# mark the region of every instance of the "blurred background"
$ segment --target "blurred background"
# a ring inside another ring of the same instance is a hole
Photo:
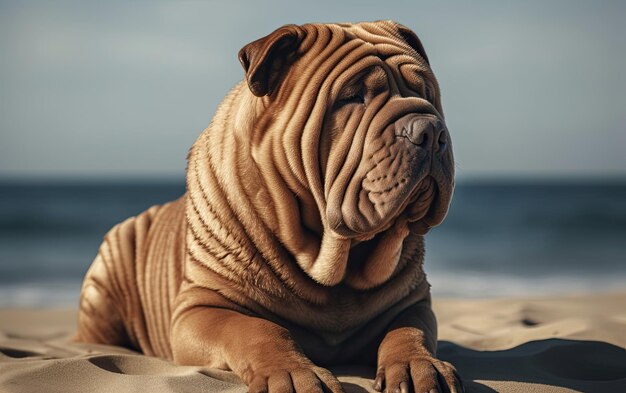
[[[288,23],[351,21],[394,19],[414,30],[422,40],[441,86],[446,121],[452,136],[457,167],[457,188],[447,221],[427,235],[427,269],[436,296],[473,297],[527,296],[626,289],[626,98],[625,2],[531,1],[521,3],[484,1],[450,3],[321,1],[298,3],[290,1],[231,2],[0,2],[0,307],[37,306],[76,306],[81,281],[109,227],[158,203],[174,199],[184,192],[185,153],[210,120],[221,98],[244,76],[236,54],[242,46]]]

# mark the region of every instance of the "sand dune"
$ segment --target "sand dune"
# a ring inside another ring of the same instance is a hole
[[[440,341],[439,356],[455,364],[463,378],[468,392],[626,392],[626,292],[614,294],[552,298],[485,300],[436,300],[434,305],[439,318]],[[0,392],[128,392],[132,391],[187,392],[246,392],[245,386],[231,373],[197,367],[181,367],[159,359],[143,356],[122,348],[69,343],[68,339],[73,332],[76,314],[73,310],[0,310]],[[370,386],[373,370],[365,367],[341,367],[333,370],[340,378],[347,392],[372,391]]]

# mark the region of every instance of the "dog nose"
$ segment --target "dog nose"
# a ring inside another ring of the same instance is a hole
[[[413,144],[423,149],[441,152],[447,148],[448,142],[448,134],[446,128],[439,119],[429,116],[421,116],[419,117],[412,117],[408,119],[402,120],[397,125],[401,130],[400,135],[405,137]]]

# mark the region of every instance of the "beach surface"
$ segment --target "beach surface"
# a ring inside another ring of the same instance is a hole
[[[467,392],[626,392],[626,291],[608,294],[516,299],[466,300],[435,299],[434,306],[439,322],[439,357],[454,364],[462,376]],[[160,359],[148,357],[123,348],[73,343],[69,341],[75,329],[76,311],[64,309],[0,309],[0,392],[227,392],[246,392],[246,387],[232,373],[198,367],[177,366]],[[332,369],[344,384],[346,392],[370,392],[374,370],[363,367],[343,367]]]

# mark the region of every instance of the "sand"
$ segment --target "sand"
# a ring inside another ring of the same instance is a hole
[[[626,392],[626,292],[600,295],[522,299],[474,300],[436,300],[434,306],[439,319],[440,340],[439,357],[456,365],[469,392]],[[0,392],[246,392],[245,386],[231,373],[197,367],[181,367],[159,359],[147,357],[122,348],[72,343],[68,341],[75,327],[76,312],[72,310],[21,310],[0,310]],[[341,367],[333,370],[340,378],[348,392],[370,392],[373,369],[359,367]]]

